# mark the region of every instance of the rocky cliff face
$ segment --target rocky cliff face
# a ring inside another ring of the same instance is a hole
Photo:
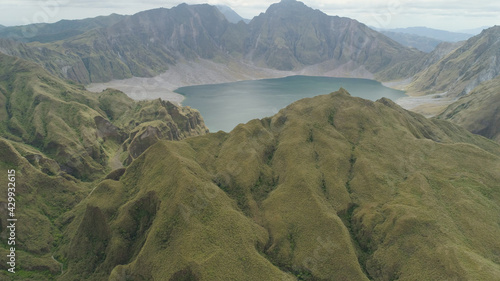
[[[155,119],[150,121],[151,118],[144,116],[140,124],[133,129],[123,144],[124,150],[129,152],[129,156],[125,163],[131,163],[134,159],[138,157],[148,148],[160,140],[180,140],[190,136],[202,135],[208,133],[208,129],[205,127],[203,119],[198,111],[188,108],[175,105],[167,101],[157,100],[154,101],[155,111],[158,115],[153,118]]]
[[[225,29],[228,23],[216,7],[205,5],[190,6],[183,4],[171,9],[157,9],[136,14],[130,17],[125,17],[116,23],[89,31],[63,40],[45,44],[33,43],[27,45],[3,46],[2,51],[10,55],[14,55],[38,62],[47,69],[59,76],[86,84],[92,82],[101,82],[132,77],[149,77],[162,72],[181,58],[191,60],[198,57],[212,59],[220,52],[219,47],[216,40]],[[30,51],[18,51],[19,47],[26,48]]]
[[[225,63],[240,61],[278,70],[297,70],[309,66],[319,64],[327,70],[341,72],[346,76],[364,76],[376,74],[382,79],[395,79],[411,75],[410,66],[424,54],[418,51],[407,48],[358,22],[347,18],[332,17],[296,1],[283,1],[273,5],[264,13],[255,18],[248,24],[243,23],[230,23],[216,7],[208,5],[190,5],[182,4],[171,9],[157,9],[143,12],[127,17],[122,18],[119,22],[58,41],[44,44],[36,43],[15,46],[3,43],[2,52],[35,61],[53,73],[65,78],[84,83],[101,82],[132,77],[150,77],[167,70],[169,66],[183,60],[194,61],[198,58],[207,59]]]
[[[439,117],[440,118],[448,120],[464,127],[471,132],[484,136],[500,143],[500,78],[498,77],[490,81],[484,83],[477,87],[467,95],[461,98],[447,108]]]
[[[349,65],[346,70],[353,70],[361,67],[372,73],[378,73],[395,66],[403,60],[413,60],[422,55],[417,51],[406,48],[381,34],[352,19],[329,16],[318,10],[314,10],[297,1],[284,1],[271,5],[266,12],[254,18],[250,23],[250,35],[247,52],[253,61],[274,68],[284,70],[296,69],[304,66],[317,64],[322,62],[329,61],[332,68]]]
[[[466,95],[482,82],[488,81],[496,77],[500,74],[500,35],[500,26],[496,26],[485,30],[480,34],[468,40],[459,48],[425,70],[417,75],[409,90],[414,91],[419,91],[425,93],[446,92],[448,95],[453,97]]]

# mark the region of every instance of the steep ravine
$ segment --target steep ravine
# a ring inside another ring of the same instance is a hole
[[[387,99],[374,102],[352,97],[342,90],[333,94],[297,101],[272,117],[237,126],[231,133],[217,133],[176,142],[158,142],[132,162],[120,179],[102,181],[93,194],[71,213],[78,218],[87,216],[84,205],[100,209],[110,234],[109,243],[102,251],[102,263],[97,262],[92,272],[81,262],[91,256],[69,257],[70,248],[63,245],[58,253],[60,257],[68,257],[68,270],[61,280],[67,280],[78,276],[84,279],[102,280],[174,278],[251,280],[417,280],[455,278],[491,280],[500,272],[498,252],[500,245],[495,238],[500,231],[494,215],[499,211],[500,188],[498,170],[500,163],[500,146],[448,122],[426,118],[403,109]],[[131,212],[145,198],[152,198],[156,198],[154,219],[144,221],[143,244],[132,244],[129,238],[137,233]],[[76,219],[67,226],[65,234],[76,246],[90,229]],[[123,257],[126,252],[138,253]]]

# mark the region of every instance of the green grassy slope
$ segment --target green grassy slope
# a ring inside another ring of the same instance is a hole
[[[0,203],[2,207],[0,214],[2,221],[0,225],[0,254],[4,257],[10,253],[10,247],[15,247],[16,259],[15,274],[7,272],[8,265],[4,262],[0,266],[0,280],[50,280],[61,273],[61,266],[60,262],[52,258],[55,246],[61,241],[62,236],[61,225],[55,221],[65,212],[69,211],[89,193],[91,187],[89,184],[76,181],[63,175],[50,175],[45,169],[58,167],[55,161],[38,154],[40,158],[30,161],[20,153],[33,153],[34,149],[28,146],[7,140],[0,136],[0,169],[4,175],[0,180]],[[11,169],[15,169],[15,218],[17,218],[15,234],[15,245],[7,245],[7,239],[10,235],[10,230],[6,228],[8,215],[7,202],[7,193],[8,182],[7,171]]]
[[[16,229],[17,241],[16,248],[18,260],[16,275],[8,275],[5,263],[1,265],[0,279],[11,278],[18,280],[52,280],[61,274],[61,264],[65,259],[57,260],[53,258],[54,251],[66,239],[63,234],[66,225],[76,217],[64,214],[76,207],[80,201],[91,193],[96,184],[105,177],[108,172],[115,170],[107,176],[114,179],[123,173],[123,164],[127,165],[151,145],[162,139],[179,140],[192,136],[204,134],[208,131],[199,113],[195,110],[159,100],[135,102],[121,92],[110,89],[97,94],[85,91],[82,85],[73,84],[50,75],[37,64],[0,53],[0,169],[5,176],[0,179],[0,206],[7,206],[7,170],[16,169],[16,217],[20,220]],[[10,233],[6,226],[7,208],[1,208],[0,215],[2,219],[0,226],[0,254],[8,254],[7,238]]]
[[[500,76],[490,81],[483,83],[477,87],[470,93],[449,106],[439,117],[439,118],[448,120],[464,127],[471,132],[482,135],[495,141],[500,142]]]
[[[105,157],[95,133],[95,126],[94,118],[101,115],[97,102],[85,93],[80,86],[67,84],[59,79],[47,75],[45,71],[36,65],[17,58],[0,55],[1,72],[2,112],[4,112],[4,117],[1,123],[1,131],[3,136],[15,141],[29,144],[59,162],[64,170],[80,178],[90,178],[92,174],[102,169],[105,164]]]
[[[91,195],[69,214],[76,217],[65,229],[63,242],[55,256],[65,261],[68,269],[59,280],[410,280],[494,280],[500,273],[500,226],[497,214],[500,210],[500,145],[446,121],[426,118],[404,110],[389,100],[371,101],[351,97],[343,89],[336,93],[298,101],[272,117],[237,126],[230,134],[221,132],[177,142],[162,142],[155,144],[133,162],[121,177],[102,181]]]
[[[81,85],[72,84],[50,75],[36,64],[1,54],[0,59],[0,104],[1,108],[0,131],[2,136],[14,141],[29,144],[35,149],[55,160],[60,166],[62,170],[80,179],[93,180],[101,176],[107,170],[110,156],[125,142],[124,151],[135,150],[132,157],[137,157],[149,145],[159,139],[170,139],[177,140],[193,135],[202,134],[207,131],[199,112],[157,100],[151,101],[135,102],[119,91],[109,90],[96,94],[85,91]],[[137,132],[142,127],[154,130],[149,139],[144,136],[144,132]],[[144,143],[139,140],[133,141],[136,136],[148,139],[150,143]],[[127,138],[133,143],[126,142]],[[153,124],[145,122],[157,122]]]
[[[90,77],[85,65],[80,57],[76,54],[69,52],[65,53],[64,55],[57,51],[43,46],[41,46],[38,42],[36,47],[15,41],[11,39],[0,39],[0,50],[4,54],[21,58],[34,62],[40,65],[52,74],[56,76],[61,77],[82,83],[90,83]]]

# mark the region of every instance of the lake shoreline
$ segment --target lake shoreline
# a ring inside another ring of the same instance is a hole
[[[331,93],[343,88],[347,90],[352,96],[359,97],[375,101],[383,97],[395,100],[406,96],[403,91],[397,90],[383,86],[380,82],[371,79],[361,78],[344,78],[317,76],[292,75],[282,78],[278,78],[240,81],[228,83],[212,84],[182,87],[175,91],[187,97],[183,104],[199,110],[211,131],[229,131],[240,123],[245,123],[253,119],[258,119],[275,115],[281,109],[298,100]]]
[[[232,62],[225,64],[201,59],[194,62],[181,62],[171,67],[165,72],[154,77],[136,77],[120,80],[114,80],[103,83],[94,83],[86,86],[87,90],[94,92],[100,92],[108,88],[113,88],[121,91],[134,100],[155,99],[160,98],[182,106],[186,97],[174,91],[180,88],[189,86],[208,85],[246,81],[252,81],[264,79],[284,78],[299,75],[336,78],[347,78],[368,79],[379,82],[384,86],[392,89],[404,91],[407,85],[412,82],[410,78],[404,80],[383,82],[375,80],[372,74],[361,71],[354,71],[349,76],[347,72],[338,71],[343,67],[334,70],[326,71],[327,67],[319,65],[310,66],[298,71],[282,71],[259,67],[245,62]],[[428,117],[434,116],[444,109],[443,105],[452,103],[444,100],[428,99],[408,92],[404,92],[408,96],[394,101],[407,110],[412,110]],[[339,89],[331,89],[334,91]]]
[[[161,98],[175,103],[181,105],[184,97],[174,92],[176,89],[187,86],[204,85],[226,83],[242,81],[278,78],[282,78],[297,75],[317,76],[337,78],[347,78],[374,79],[374,75],[361,67],[357,69],[349,69],[348,65],[342,65],[334,67],[332,62],[328,61],[315,65],[304,67],[303,69],[291,71],[285,71],[266,68],[258,66],[250,62],[240,61],[229,61],[217,63],[210,60],[199,59],[195,61],[182,61],[172,66],[166,71],[154,77],[134,77],[121,80],[114,80],[102,83],[94,83],[86,85],[86,89],[92,92],[100,92],[108,88],[113,88],[122,91],[134,100],[154,99]]]

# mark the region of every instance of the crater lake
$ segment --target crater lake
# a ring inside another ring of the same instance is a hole
[[[245,123],[253,119],[267,117],[274,115],[281,109],[300,99],[330,93],[342,88],[346,89],[351,95],[374,101],[384,97],[388,98],[394,101],[406,96],[404,92],[386,87],[379,82],[367,79],[322,77],[314,76],[290,76],[282,78],[242,81],[227,83],[190,86],[178,88],[174,91],[186,97],[181,104],[199,110],[211,132],[215,132],[220,130],[228,132],[240,123]]]

